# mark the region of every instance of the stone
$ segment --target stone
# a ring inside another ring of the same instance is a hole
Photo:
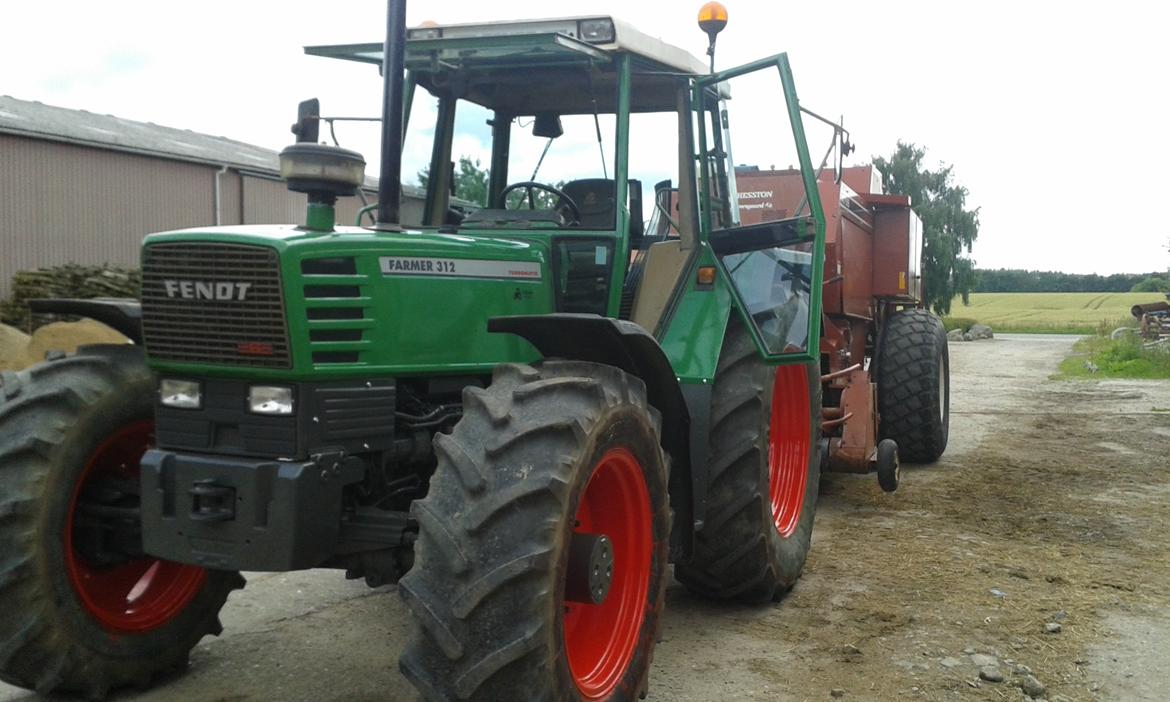
[[[967,655],[970,655],[976,653],[976,649],[972,647],[968,647],[964,649],[963,648],[963,653]]]
[[[852,656],[858,656],[862,654],[861,650],[853,644],[847,644],[842,647],[842,651],[845,655]]]
[[[977,667],[996,667],[999,665],[999,661],[994,655],[978,654],[971,654],[971,662]]]
[[[958,666],[962,663],[959,659],[952,657],[943,657],[939,662],[942,667],[947,668],[953,668]]]
[[[994,597],[1002,599],[1006,597],[1006,593],[1001,590],[993,588],[989,591]]]
[[[1054,622],[1047,622],[1044,627],[1045,632],[1049,634],[1059,634],[1062,630],[1062,625],[1058,623]]]
[[[1022,664],[1016,664],[1013,669],[1014,673],[1018,675],[1029,675],[1033,673],[1033,670],[1029,666]]]
[[[1046,691],[1046,687],[1036,678],[1032,675],[1025,675],[1020,677],[1017,683],[1023,693],[1033,698],[1038,698],[1043,696]]]
[[[1004,677],[1001,671],[997,667],[991,666],[985,666],[979,669],[979,678],[987,682],[998,683],[1003,681]]]
[[[842,698],[845,694],[845,689],[835,688],[830,690],[830,697],[835,698]]]
[[[967,333],[974,340],[992,339],[994,336],[992,329],[986,325],[976,323],[970,327]]]
[[[954,329],[947,333],[947,339],[950,341],[965,341],[964,336],[963,330],[959,329]]]

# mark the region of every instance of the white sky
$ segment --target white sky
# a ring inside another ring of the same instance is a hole
[[[721,36],[718,64],[723,69],[783,50],[789,53],[803,105],[827,115],[843,115],[858,147],[854,162],[891,152],[898,138],[929,147],[928,164],[951,163],[958,181],[970,189],[970,205],[981,207],[981,233],[973,253],[979,267],[1013,267],[1101,273],[1158,271],[1170,266],[1170,227],[1163,216],[1170,153],[1167,74],[1170,70],[1170,5],[1159,2],[894,2],[727,1],[731,23]],[[0,94],[219,135],[278,149],[293,141],[289,129],[299,99],[320,97],[325,115],[379,115],[380,81],[374,67],[304,56],[302,45],[382,41],[384,0],[250,2],[206,0],[197,3],[66,1],[4,4],[4,40],[0,44]],[[512,18],[610,12],[701,57],[706,39],[693,22],[700,2],[584,0],[578,2],[506,3],[460,0],[413,0],[408,3],[408,23],[491,20],[506,6]],[[376,128],[342,127],[341,143],[365,153],[371,175],[378,173]],[[741,136],[734,144],[737,162],[753,162],[750,139]]]

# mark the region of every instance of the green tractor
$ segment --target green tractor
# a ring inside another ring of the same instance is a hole
[[[430,700],[627,700],[644,695],[669,575],[703,596],[754,603],[779,600],[799,578],[809,547],[821,466],[821,308],[825,223],[804,121],[828,124],[800,108],[786,54],[716,73],[688,54],[605,16],[406,29],[404,1],[390,0],[386,43],[308,48],[308,53],[377,65],[384,79],[380,194],[366,225],[336,226],[333,205],[363,183],[364,161],[355,152],[317,142],[322,118],[314,102],[305,102],[281,164],[290,188],[308,195],[305,225],[200,228],[149,235],[142,246],[142,301],[40,301],[35,309],[93,317],[122,331],[134,344],[86,347],[1,379],[0,410],[0,680],[42,693],[75,692],[95,698],[181,668],[202,636],[221,632],[218,613],[244,572],[333,567],[375,586],[393,582],[421,626],[399,660],[402,673]],[[727,109],[737,77],[766,83],[777,109],[751,115],[800,172],[801,193],[761,224],[740,223]],[[454,163],[471,144],[483,148],[490,170],[481,208],[462,208]],[[418,154],[426,154],[426,204],[418,223],[400,221],[400,170]],[[713,45],[727,15],[717,5],[700,17]],[[646,198],[639,177],[666,175]],[[843,130],[829,123],[828,139],[840,146]]]

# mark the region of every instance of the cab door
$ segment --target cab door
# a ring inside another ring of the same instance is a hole
[[[778,365],[819,361],[819,349],[826,220],[817,186],[818,174],[810,156],[803,114],[797,97],[786,53],[696,79],[693,91],[697,145],[701,236],[717,258],[719,271],[731,283],[734,305],[747,323],[761,356]],[[829,138],[830,149],[840,146],[841,129],[819,118],[809,121]],[[750,191],[737,186],[737,174],[752,182]]]

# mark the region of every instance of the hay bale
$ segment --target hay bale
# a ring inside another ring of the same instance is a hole
[[[78,346],[93,344],[124,344],[130,342],[126,337],[107,326],[92,320],[84,319],[77,322],[54,322],[41,327],[33,333],[27,347],[27,358],[30,365],[43,359],[47,351],[61,351],[68,353],[75,352]]]
[[[29,336],[14,328],[0,323],[0,371],[9,370],[19,370],[25,367],[26,363],[27,349],[30,340]]]

